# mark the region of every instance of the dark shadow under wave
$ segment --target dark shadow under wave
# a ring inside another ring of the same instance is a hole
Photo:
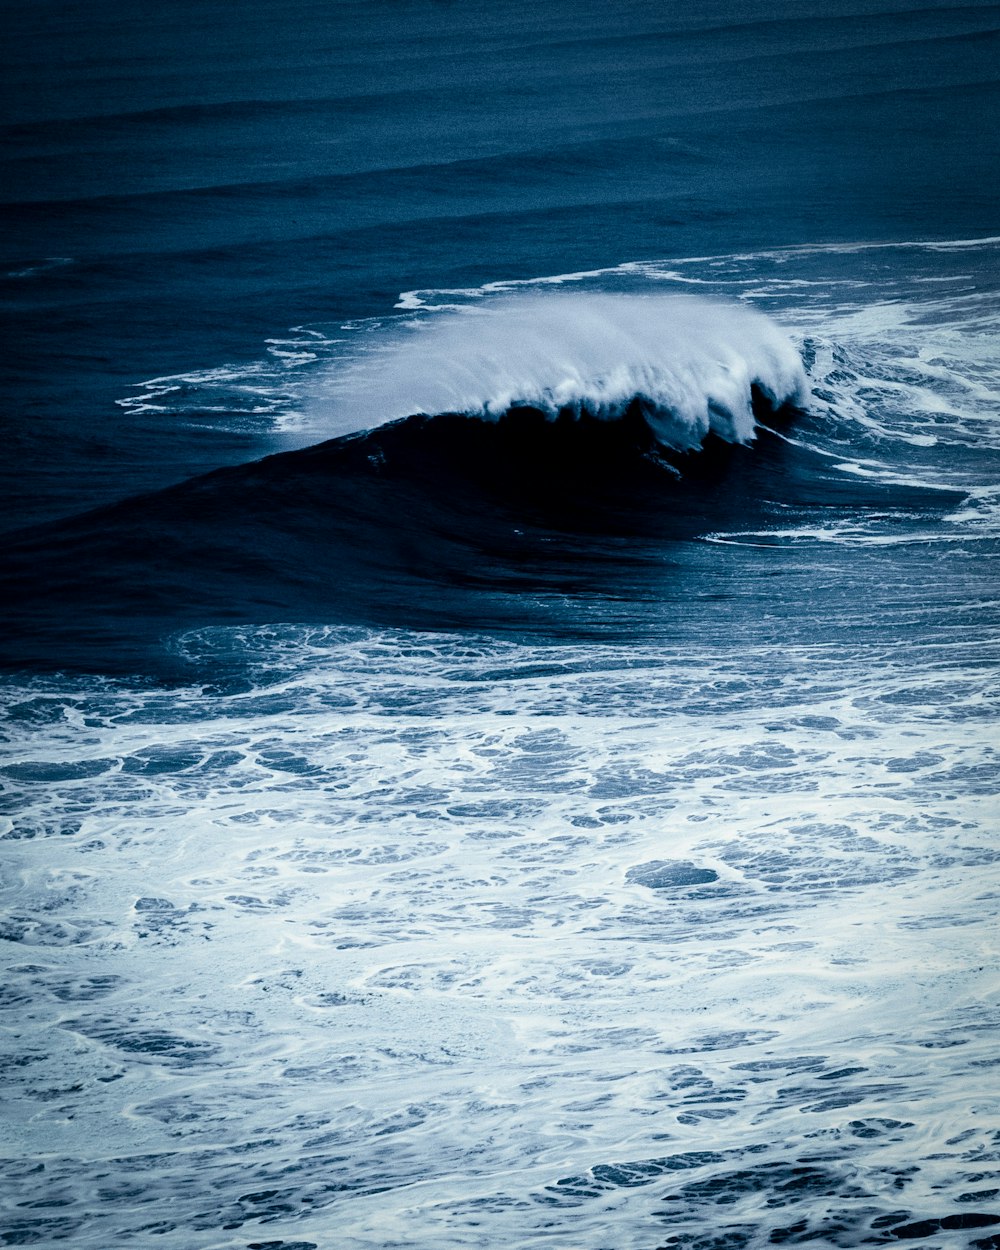
[[[380,428],[205,475],[180,485],[12,536],[0,561],[0,583],[9,606],[0,656],[7,667],[138,671],[165,663],[164,637],[195,626],[277,622],[330,623],[430,629],[501,630],[539,636],[626,636],[640,628],[644,603],[654,616],[667,604],[726,595],[704,575],[705,552],[718,561],[720,549],[694,540],[716,529],[760,527],[775,510],[831,508],[879,488],[825,475],[817,458],[773,432],[794,415],[787,407],[773,412],[760,392],[753,394],[756,417],[768,423],[753,446],[732,445],[710,434],[699,452],[667,453],[651,435],[638,399],[617,422],[564,414],[554,420],[531,408],[517,408],[494,423],[462,416],[412,417]],[[896,487],[892,506],[907,506]]]

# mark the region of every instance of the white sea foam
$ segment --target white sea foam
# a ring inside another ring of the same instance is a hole
[[[409,415],[457,412],[491,420],[517,405],[530,405],[552,415],[568,410],[615,420],[639,396],[658,437],[669,447],[695,448],[710,430],[733,442],[749,442],[755,433],[750,388],[756,385],[776,403],[802,401],[806,382],[799,355],[783,330],[768,318],[747,306],[678,295],[637,295],[551,292],[510,295],[400,322],[365,341],[360,354],[331,368],[316,402],[321,411],[318,423],[332,437],[363,430]]]
[[[621,279],[630,280],[636,278],[701,285],[745,285],[748,271],[758,275],[761,263],[782,267],[811,258],[830,258],[884,252],[909,251],[926,261],[927,255],[995,249],[1000,242],[1000,235],[958,240],[825,243],[805,244],[732,254],[716,254],[675,257],[668,260],[630,261],[614,266],[522,279],[495,280],[478,287],[416,289],[401,293],[396,307],[405,310],[442,306],[442,297],[451,297],[461,302],[518,290],[567,285],[584,285],[596,281],[606,288]],[[777,285],[864,288],[872,284],[855,274],[848,278],[834,278],[828,271],[821,278],[793,279]],[[911,281],[921,283],[959,280],[955,275],[944,277],[912,276]],[[682,273],[690,265],[704,270],[700,276]],[[773,273],[768,276],[767,287],[771,294],[776,279]]]
[[[5,952],[4,999],[20,1022],[2,1033],[10,1118],[22,1157],[44,1157],[46,1189],[60,1204],[47,1224],[36,1172],[15,1169],[8,1186],[21,1242],[67,1232],[74,1246],[145,1245],[204,1250],[267,1243],[350,1247],[536,1247],[571,1220],[574,1246],[614,1246],[646,1250],[669,1233],[695,1243],[710,1219],[742,1219],[748,1245],[765,1245],[771,1221],[818,1220],[836,1202],[847,1233],[829,1244],[860,1245],[873,1217],[896,1225],[957,1210],[994,1151],[1000,1112],[989,1080],[996,1048],[987,1007],[998,987],[989,952],[997,908],[994,777],[995,652],[962,621],[952,634],[924,619],[908,636],[866,645],[544,646],[460,636],[285,627],[204,631],[177,643],[191,654],[257,658],[266,683],[235,693],[37,681],[14,700],[2,778],[23,814],[1,820]]]

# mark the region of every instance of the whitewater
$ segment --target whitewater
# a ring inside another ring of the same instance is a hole
[[[373,337],[359,358],[340,362],[324,386],[314,426],[339,436],[416,414],[458,413],[493,420],[515,407],[533,407],[551,416],[583,412],[607,421],[619,418],[638,400],[659,442],[678,451],[699,448],[710,430],[731,443],[753,439],[752,387],[760,389],[775,407],[802,400],[806,384],[798,354],[778,327],[749,307],[695,296],[557,293],[535,291],[437,309],[436,316],[418,321],[408,319]]]

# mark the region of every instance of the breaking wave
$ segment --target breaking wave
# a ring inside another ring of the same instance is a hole
[[[530,293],[447,309],[373,335],[359,355],[327,372],[314,403],[317,426],[333,437],[370,429],[410,415],[462,414],[494,421],[514,408],[529,407],[551,416],[582,413],[604,420],[619,420],[637,401],[654,436],[666,447],[681,451],[697,448],[710,431],[732,444],[752,441],[755,428],[753,393],[760,392],[774,408],[801,402],[807,386],[800,356],[782,329],[764,315],[746,306],[684,295]]]

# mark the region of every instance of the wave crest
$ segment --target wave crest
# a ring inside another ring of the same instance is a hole
[[[807,387],[800,356],[782,329],[766,316],[746,306],[684,295],[551,293],[514,295],[399,323],[392,330],[374,335],[361,356],[329,372],[317,397],[319,423],[330,437],[371,429],[409,415],[455,413],[492,420],[517,407],[532,407],[548,414],[583,413],[605,420],[620,419],[637,400],[657,440],[675,450],[697,448],[710,430],[728,442],[745,443],[754,439],[753,391],[762,392],[774,407],[802,402]]]

